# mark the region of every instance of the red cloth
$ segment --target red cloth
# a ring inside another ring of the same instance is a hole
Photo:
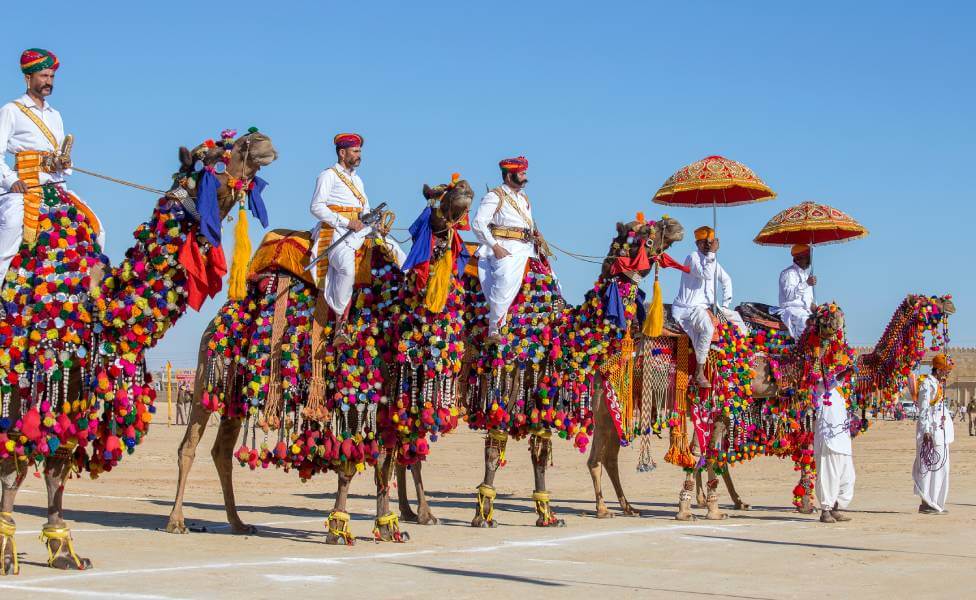
[[[690,268],[681,263],[678,262],[665,252],[663,252],[654,257],[654,261],[658,263],[662,268],[674,268],[682,271],[686,273],[690,273]]]
[[[189,235],[178,253],[179,261],[186,271],[187,277],[187,299],[189,306],[198,311],[207,297],[213,298],[222,288],[222,278],[227,272],[227,267],[223,249],[219,246],[211,247],[205,258],[201,251],[194,235]]]
[[[499,164],[500,168],[505,171],[514,172],[522,172],[528,170],[528,160],[523,156],[518,156],[520,157],[503,159]]]

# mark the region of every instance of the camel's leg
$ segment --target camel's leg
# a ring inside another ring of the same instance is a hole
[[[210,417],[210,412],[202,406],[199,400],[199,393],[195,390],[193,403],[186,431],[178,451],[178,467],[179,471],[176,495],[166,528],[166,532],[183,534],[188,532],[184,522],[183,505],[185,490],[190,470],[195,459],[196,449],[202,439],[208,421]]]
[[[243,522],[238,514],[233,486],[233,457],[234,447],[239,437],[243,422],[238,418],[221,418],[215,441],[211,451],[212,458],[220,480],[227,518],[233,533],[248,534],[256,534],[256,528]]]
[[[679,495],[679,503],[678,510],[675,516],[676,520],[683,521],[693,521],[697,519],[691,511],[691,502],[695,486],[695,478],[692,472],[686,472],[686,477],[683,483],[682,489]]]
[[[551,508],[550,501],[550,494],[546,488],[546,468],[551,459],[552,453],[552,442],[549,431],[545,431],[541,434],[532,434],[530,441],[530,452],[532,459],[535,482],[535,489],[533,493],[533,498],[538,516],[535,526],[542,527],[562,527],[566,525],[564,520],[557,518]]]
[[[0,462],[0,483],[2,483],[2,498],[0,498],[0,576],[19,574],[19,562],[15,540],[16,524],[13,515],[13,511],[16,494],[22,484],[27,471],[25,466],[18,468],[17,459],[8,459]]]
[[[709,468],[709,478],[707,484],[707,489],[706,502],[707,510],[706,519],[713,520],[722,520],[728,518],[728,514],[720,511],[718,505],[718,476],[715,467],[710,465]]]
[[[438,519],[433,515],[425,493],[422,476],[422,462],[419,461],[412,466],[411,470],[418,500],[418,508],[417,523],[423,525],[434,525],[438,524]]]
[[[587,465],[592,479],[595,497],[597,518],[610,518],[614,516],[607,508],[602,490],[603,457],[602,456],[605,451],[599,442],[600,432],[598,426],[594,432],[594,439]]]
[[[732,500],[734,504],[734,509],[739,510],[746,511],[750,510],[751,506],[743,501],[735,488],[733,481],[731,477],[731,473],[729,469],[725,469],[722,474],[722,478]]]
[[[696,469],[694,474],[695,482],[695,506],[698,508],[704,508],[706,505],[705,487],[703,483],[702,470]]]
[[[41,539],[45,542],[49,553],[48,565],[54,568],[65,570],[83,570],[93,568],[90,559],[79,557],[75,552],[70,531],[63,518],[63,501],[64,485],[71,471],[71,462],[69,458],[56,456],[48,459],[44,473],[48,497],[48,519],[42,529]]]
[[[497,523],[494,518],[494,503],[496,492],[493,486],[495,475],[503,459],[508,437],[506,433],[498,430],[489,430],[485,439],[485,470],[483,482],[477,487],[477,499],[476,514],[471,523],[473,527],[496,527]]]
[[[631,516],[641,516],[640,511],[633,507],[626,498],[624,492],[620,478],[618,461],[618,457],[620,448],[619,442],[615,441],[608,450],[605,464],[607,472],[613,486],[618,499],[619,504],[624,515]]]
[[[409,501],[406,485],[406,466],[398,463],[395,468],[397,485],[399,509],[400,513],[400,519],[404,521],[417,522],[418,517],[411,507]]]
[[[327,521],[328,531],[326,543],[333,545],[351,545],[355,542],[349,526],[350,517],[347,510],[348,491],[352,478],[355,474],[355,464],[350,467],[339,468],[338,487],[334,509],[330,514]]]
[[[409,534],[400,531],[397,515],[390,510],[389,487],[395,463],[394,453],[386,451],[374,467],[374,480],[376,487],[376,518],[373,531],[375,539],[379,541],[388,541],[403,542],[409,540]]]

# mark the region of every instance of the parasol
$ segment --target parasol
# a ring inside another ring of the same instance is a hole
[[[690,164],[680,169],[667,179],[663,185],[653,197],[655,203],[671,206],[713,208],[713,229],[717,231],[717,206],[733,206],[770,200],[776,197],[775,193],[750,169],[743,164],[721,156],[713,155]]]
[[[847,214],[835,208],[810,201],[806,201],[796,206],[791,207],[773,216],[754,239],[756,244],[775,246],[790,246],[794,244],[809,244],[811,248],[811,274],[812,272],[812,246],[846,242],[868,236],[868,230]]]

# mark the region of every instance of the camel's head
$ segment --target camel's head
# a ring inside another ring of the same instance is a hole
[[[657,223],[645,221],[642,214],[638,214],[636,219],[626,223],[618,222],[616,226],[617,233],[602,264],[601,278],[619,277],[637,283],[652,269],[651,257],[661,252],[663,248],[673,243],[675,234],[679,240],[683,234],[680,224],[672,220],[659,228]],[[676,225],[677,231],[673,230]]]
[[[814,332],[821,343],[825,343],[830,340],[838,339],[843,340],[845,337],[845,319],[843,311],[836,303],[831,302],[819,305],[809,321],[808,329]]]
[[[931,302],[938,311],[945,315],[953,315],[956,311],[955,306],[953,301],[951,295],[946,295],[941,297],[936,296],[931,298]]]
[[[648,246],[648,251],[653,255],[658,255],[668,250],[673,244],[682,240],[684,236],[684,229],[680,222],[667,216],[662,216],[661,220],[649,222],[653,229],[652,236]]]
[[[423,188],[423,194],[433,208],[430,224],[433,234],[442,237],[446,236],[448,230],[464,219],[468,212],[473,200],[474,194],[473,190],[467,181],[454,174],[450,183],[438,185],[432,188],[425,184]]]
[[[192,197],[196,196],[199,177],[204,170],[209,170],[215,177],[218,182],[217,197],[221,217],[226,216],[239,198],[238,192],[251,184],[260,168],[270,164],[279,157],[270,137],[252,128],[247,134],[235,139],[236,132],[227,129],[223,132],[219,141],[207,140],[191,150],[181,146],[179,151],[180,169],[174,176],[176,186],[184,188]]]

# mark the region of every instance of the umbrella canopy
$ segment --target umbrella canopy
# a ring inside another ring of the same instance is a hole
[[[868,236],[868,230],[845,213],[827,205],[807,201],[778,213],[766,224],[755,238],[754,242],[761,245],[786,246],[796,244],[804,244],[819,245],[844,242]]]
[[[654,203],[673,206],[698,207],[732,206],[774,199],[777,195],[750,169],[741,163],[719,156],[710,156],[684,167],[669,177],[653,198]]]

